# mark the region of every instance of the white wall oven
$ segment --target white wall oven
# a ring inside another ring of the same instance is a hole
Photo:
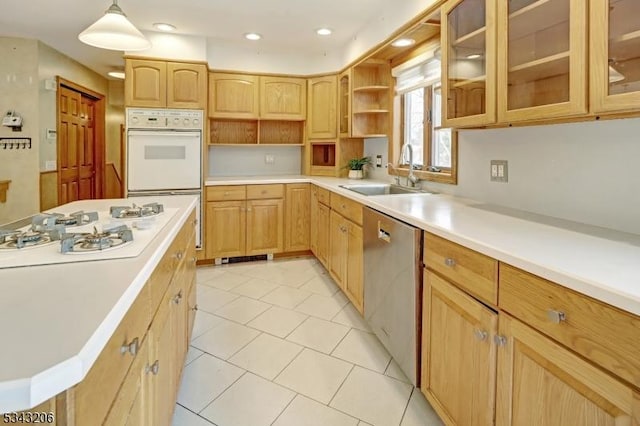
[[[127,186],[127,197],[141,197],[148,196],[159,197],[169,195],[196,195],[199,201],[196,211],[198,223],[196,238],[197,248],[201,248],[202,224],[201,198],[202,190],[203,110],[152,109],[128,108],[126,112],[127,142],[127,172],[126,176]]]

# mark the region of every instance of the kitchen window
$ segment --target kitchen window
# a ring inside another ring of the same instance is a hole
[[[445,183],[456,184],[457,143],[455,130],[441,127],[442,101],[442,92],[440,82],[440,61],[435,48],[431,53],[410,64],[400,66],[394,69],[396,80],[396,106],[399,110],[399,127],[395,133],[399,136],[394,151],[399,165],[392,170],[392,174],[407,175],[409,164],[408,153],[400,157],[401,148],[406,142],[413,147],[413,162],[415,174],[421,179]]]

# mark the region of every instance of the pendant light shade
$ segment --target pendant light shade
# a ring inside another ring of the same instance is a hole
[[[122,10],[118,5],[116,0],[112,4],[102,17],[86,29],[80,33],[78,37],[81,42],[95,47],[112,50],[127,51],[145,50],[151,47],[151,43],[126,17]]]

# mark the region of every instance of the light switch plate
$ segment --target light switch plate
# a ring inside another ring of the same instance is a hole
[[[508,160],[490,160],[490,180],[493,182],[508,183]]]

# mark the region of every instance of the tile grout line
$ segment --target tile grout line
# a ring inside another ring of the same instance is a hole
[[[206,404],[204,408],[198,412],[198,416],[199,415],[211,405],[224,394],[243,377],[248,373],[250,373],[246,370],[244,370],[243,374],[240,375],[234,382],[230,384],[221,392],[213,399],[207,404]],[[209,421],[206,417],[202,416],[200,417],[202,417]]]
[[[416,388],[415,386],[412,386],[412,390],[410,394],[404,410],[399,422],[398,426],[400,426],[402,423],[406,414],[407,414],[408,408]]]
[[[187,407],[177,402],[176,401],[176,405],[178,405],[191,413],[192,413],[201,419],[213,425],[213,426],[217,426],[215,424],[204,417],[199,415],[199,413],[195,412]],[[175,408],[174,410],[174,416],[175,414]]]
[[[292,403],[297,397],[300,394],[294,391],[295,395],[293,397],[280,412],[276,417],[270,424],[271,425],[273,425],[282,415],[286,410]]]

